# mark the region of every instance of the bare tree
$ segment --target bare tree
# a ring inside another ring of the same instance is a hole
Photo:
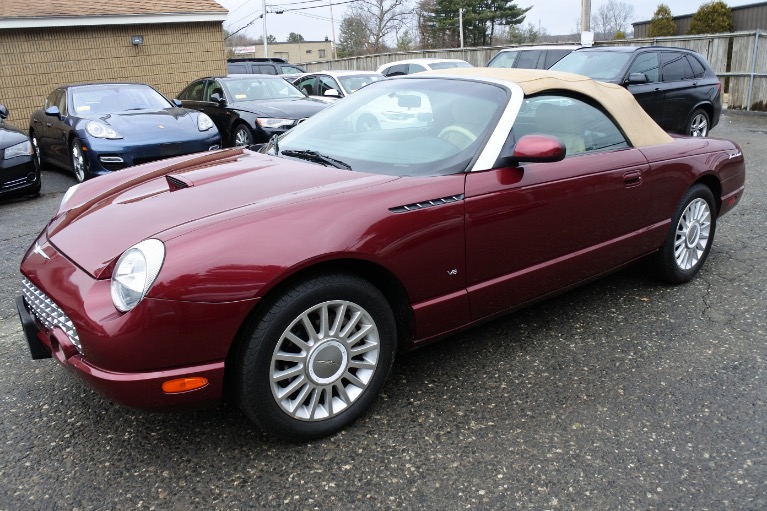
[[[595,36],[601,39],[612,39],[617,32],[627,32],[626,28],[630,20],[634,15],[634,6],[628,3],[617,0],[608,0],[607,4],[602,4],[599,8],[596,13],[592,15],[591,23]]]
[[[350,15],[362,21],[366,26],[369,38],[368,53],[378,53],[386,50],[386,41],[388,37],[397,33],[406,23],[413,12],[407,0],[359,0],[350,10]]]

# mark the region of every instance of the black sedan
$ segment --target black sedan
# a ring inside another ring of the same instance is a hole
[[[29,194],[33,195],[39,193],[41,186],[40,169],[34,164],[32,146],[27,135],[6,120],[9,114],[8,109],[0,103],[0,197],[4,197]]]
[[[44,107],[33,114],[30,123],[30,136],[39,161],[73,171],[78,181],[105,174],[130,166],[174,156],[217,149],[220,147],[220,135],[208,115],[182,108],[180,104],[170,101],[149,85],[134,83],[103,83],[65,86],[54,90],[47,98]]]
[[[291,84],[280,77],[268,75],[252,75],[229,75],[225,77],[205,77],[189,84],[178,97],[183,106],[203,112],[212,118],[219,130],[225,144],[231,146],[240,146],[266,142],[273,136],[281,134],[326,107],[326,103],[308,98]]]

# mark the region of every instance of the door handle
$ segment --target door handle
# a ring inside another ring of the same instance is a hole
[[[625,173],[623,177],[624,181],[624,185],[628,187],[632,186],[636,186],[641,184],[641,171],[630,171]]]

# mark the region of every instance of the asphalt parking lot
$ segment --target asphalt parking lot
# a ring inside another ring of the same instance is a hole
[[[25,251],[53,213],[73,177],[51,170],[44,171],[41,197],[0,203],[0,434],[0,510],[45,509],[330,509],[600,509],[758,510],[767,508],[767,279],[764,255],[767,251],[767,116],[729,113],[711,135],[736,140],[745,152],[748,173],[746,195],[738,207],[719,222],[712,253],[700,274],[689,284],[675,287],[657,284],[639,264],[589,285],[442,342],[399,357],[384,392],[367,416],[332,438],[305,444],[279,443],[262,436],[235,407],[225,404],[211,410],[151,414],[122,408],[96,394],[52,360],[32,361],[12,301],[20,291],[19,263]]]

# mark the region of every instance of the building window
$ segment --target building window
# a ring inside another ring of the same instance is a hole
[[[310,54],[313,52],[311,51],[313,50],[310,49],[306,50],[307,55],[308,54]]]
[[[326,50],[322,49],[318,50],[319,54],[319,58],[325,58],[326,56]]]

